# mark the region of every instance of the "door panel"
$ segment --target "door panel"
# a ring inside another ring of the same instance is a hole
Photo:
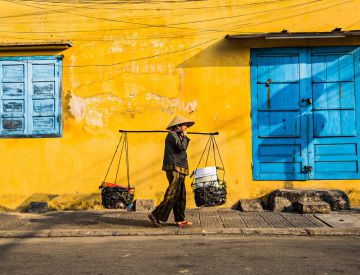
[[[258,70],[258,77],[257,79],[258,83],[267,83],[268,79],[270,79],[274,82],[282,83],[287,82],[297,82],[299,79],[299,56],[296,54],[288,54],[284,55],[283,53],[276,53],[272,55],[262,55],[257,58]]]
[[[313,111],[314,129],[314,137],[329,137],[352,136],[356,136],[355,121],[355,110],[324,110],[320,111]]]
[[[284,111],[280,112],[263,111],[259,111],[259,137],[300,137],[300,117],[299,112]]]
[[[342,54],[335,54],[331,53],[319,54],[318,50],[317,53],[312,56],[312,78],[313,82],[320,82],[343,81],[354,81],[354,62],[353,55],[348,53]]]
[[[313,99],[314,103],[313,108],[316,109],[355,109],[354,90],[355,92],[354,82],[345,82],[341,83],[337,82],[325,83],[313,83]]]
[[[269,85],[263,83],[257,84],[258,96],[258,110],[298,110],[300,105],[299,102],[299,83],[275,83],[273,82]]]

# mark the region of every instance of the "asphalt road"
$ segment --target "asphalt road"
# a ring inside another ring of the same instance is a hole
[[[360,238],[317,238],[303,237],[281,238],[259,237],[225,237],[193,236],[166,236],[162,237],[114,237],[92,238],[59,238],[37,239],[0,239],[0,274],[148,274],[282,274],[359,274],[360,268]]]

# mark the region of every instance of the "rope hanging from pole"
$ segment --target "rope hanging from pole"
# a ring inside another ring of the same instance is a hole
[[[105,177],[102,183],[99,187],[101,190],[102,201],[102,205],[106,208],[126,208],[130,209],[133,204],[134,194],[134,188],[130,186],[129,156],[128,149],[128,142],[127,133],[122,133],[109,166],[106,173]],[[125,153],[126,163],[126,170],[127,186],[125,187],[117,184],[118,177],[123,153]],[[119,158],[116,169],[115,178],[113,183],[105,181],[107,178],[110,171],[115,158],[118,152],[119,147],[121,147],[119,154]]]
[[[211,134],[201,155],[200,159],[196,168],[190,177],[193,177],[193,181],[191,185],[194,193],[195,198],[195,202],[197,206],[212,206],[224,204],[226,202],[227,190],[225,179],[225,170],[224,166],[219,149],[214,136]],[[209,157],[211,152],[212,151],[214,166],[208,166]],[[207,153],[205,161],[205,165],[203,168],[199,168],[205,153]],[[221,163],[221,168],[217,164],[217,154],[219,158]],[[219,170],[223,171],[222,172],[222,179],[220,179],[219,174]]]
[[[128,208],[133,205],[134,191],[135,188],[131,187],[130,182],[130,165],[129,156],[128,133],[167,133],[170,131],[158,130],[134,131],[120,130],[121,135],[103,181],[100,187],[102,198],[102,203],[105,208]],[[223,176],[221,181],[218,177],[216,181],[217,186],[213,186],[214,182],[209,185],[203,184],[203,189],[196,187],[194,178],[192,185],[195,195],[195,201],[198,206],[206,206],[219,205],[225,203],[226,199],[226,185],[224,180],[225,170],[218,146],[214,136],[219,134],[219,132],[188,132],[188,134],[205,135],[209,135],[209,139],[208,139],[197,166],[194,172],[197,171],[206,152],[206,159],[205,166],[207,166],[211,151],[214,151],[212,153],[216,169],[223,170]],[[117,182],[123,153],[125,153],[126,171],[127,187],[118,185]],[[120,146],[119,159],[117,165],[114,182],[112,183],[106,181],[114,161],[119,150]],[[222,167],[217,167],[216,154],[219,156]]]

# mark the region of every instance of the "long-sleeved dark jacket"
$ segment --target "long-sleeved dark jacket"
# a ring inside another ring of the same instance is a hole
[[[188,174],[188,163],[186,150],[190,141],[190,140],[187,136],[183,137],[176,133],[171,131],[168,134],[165,140],[165,149],[164,154],[163,165],[162,170],[168,171],[169,170],[175,170],[179,172],[184,174]]]

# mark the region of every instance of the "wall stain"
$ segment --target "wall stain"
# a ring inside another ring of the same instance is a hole
[[[140,94],[132,93],[129,95],[121,98],[112,94],[100,94],[86,98],[81,97],[70,91],[65,94],[64,101],[65,119],[72,118],[79,122],[85,122],[86,125],[100,127],[104,127],[107,123],[111,115],[124,115],[134,119],[138,113],[139,114],[153,111],[155,109],[160,109],[162,112],[170,114],[176,113],[180,111],[188,113],[192,113],[196,111],[198,107],[197,100],[186,102],[181,101],[180,98],[163,97],[153,93]]]

